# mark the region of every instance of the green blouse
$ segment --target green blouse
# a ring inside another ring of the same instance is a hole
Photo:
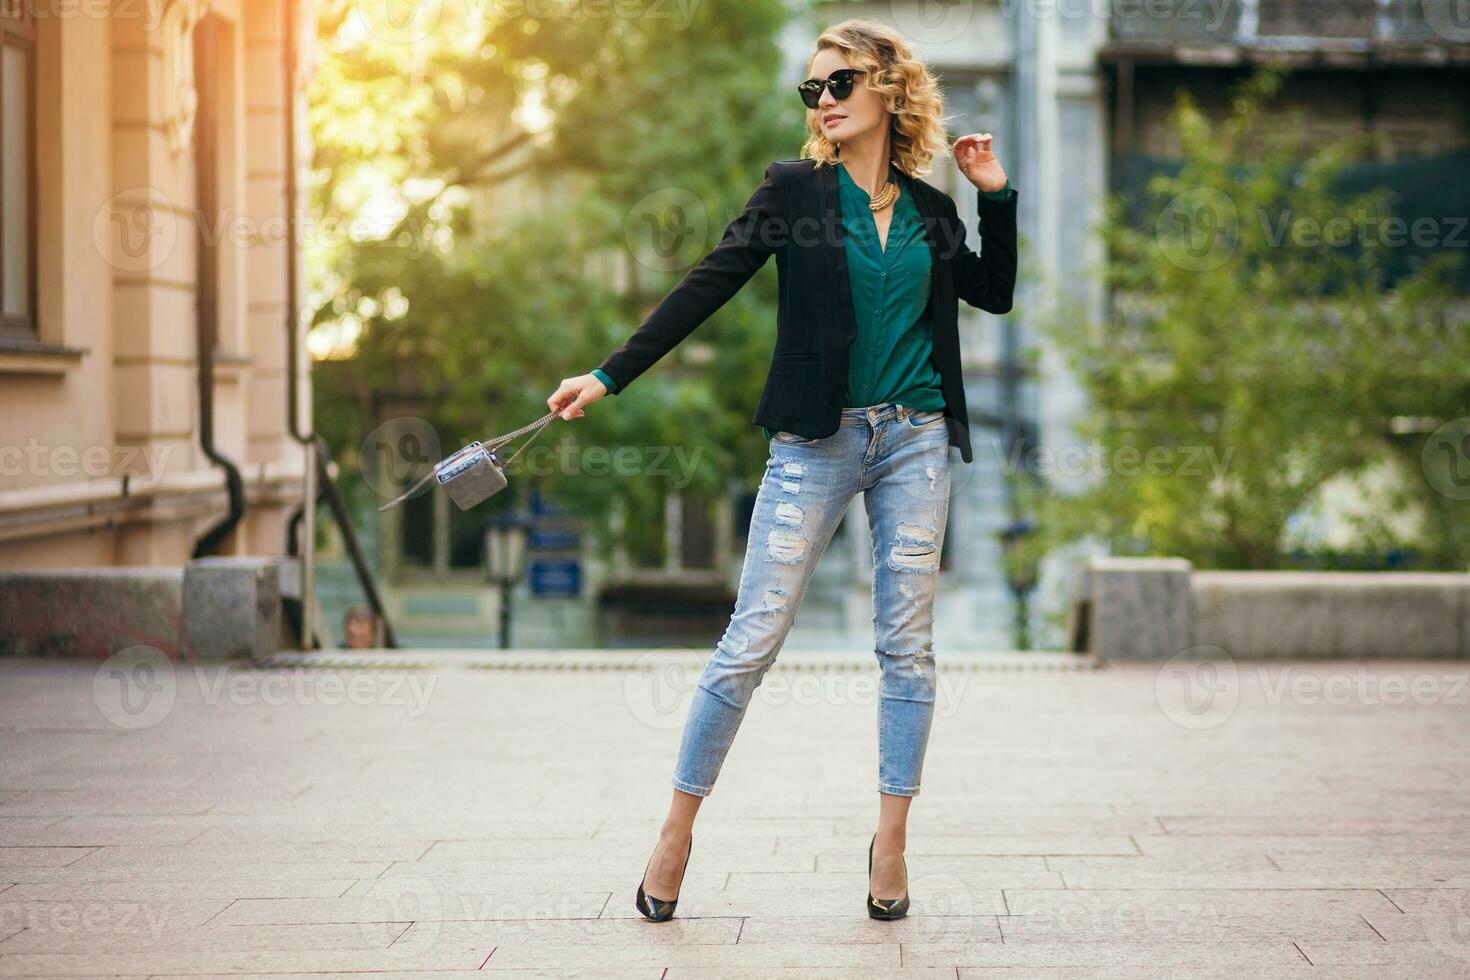
[[[849,279],[858,332],[850,350],[845,406],[860,408],[888,401],[922,411],[941,410],[945,404],[938,372],[931,361],[932,335],[927,311],[932,281],[932,261],[908,176],[890,164],[889,179],[897,181],[900,191],[885,240],[881,245],[867,193],[853,181],[840,161],[837,168]],[[1007,199],[1015,193],[1009,182],[1002,190],[978,193],[996,199]],[[617,390],[611,378],[596,368],[592,373],[614,394]],[[764,435],[769,439],[775,431],[763,426]]]

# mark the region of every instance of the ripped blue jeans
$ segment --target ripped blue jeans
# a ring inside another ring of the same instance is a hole
[[[932,641],[933,606],[948,509],[951,458],[944,415],[885,402],[874,406],[843,408],[839,430],[826,438],[810,439],[778,431],[770,441],[770,455],[756,499],[734,614],[699,679],[683,733],[673,783],[681,792],[708,796],[754,693],[782,647],[816,564],[828,545],[852,496],[863,491],[872,539],[875,652],[882,669],[879,693],[879,793],[916,796],[934,710],[936,680]]]

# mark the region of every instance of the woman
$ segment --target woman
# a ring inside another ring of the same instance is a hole
[[[809,110],[803,160],[777,161],[720,242],[651,313],[637,331],[590,374],[564,380],[546,404],[567,419],[583,415],[586,404],[621,391],[729,299],[772,254],[777,258],[781,297],[772,367],[754,417],[770,441],[770,456],[757,496],[735,611],[698,683],[675,767],[673,802],[635,898],[641,914],[657,922],[672,916],[692,846],[692,826],[701,801],[709,794],[753,693],[784,642],[812,572],[853,494],[863,491],[874,547],[875,650],[882,669],[879,721],[879,820],[869,850],[869,916],[894,920],[907,912],[906,817],[918,787],[935,702],[932,609],[948,507],[951,444],[971,459],[957,332],[957,300],[998,314],[1009,311],[1016,272],[1015,194],[992,150],[990,133],[963,136],[953,145],[958,168],[978,190],[982,254],[969,250],[953,199],[917,179],[947,147],[939,85],[898,33],[871,20],[848,20],[821,34],[799,91]]]

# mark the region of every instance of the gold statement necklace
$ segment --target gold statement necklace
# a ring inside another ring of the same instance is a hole
[[[896,184],[889,179],[877,195],[870,196],[869,206],[871,211],[878,212],[892,204],[897,198],[899,193]]]

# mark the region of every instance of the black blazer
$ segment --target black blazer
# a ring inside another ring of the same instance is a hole
[[[615,381],[618,394],[727,302],[774,253],[778,267],[779,303],[773,360],[752,422],[808,438],[830,437],[839,428],[848,377],[848,348],[858,335],[849,284],[835,166],[804,159],[772,162],[740,215],[728,225],[722,239],[647,316],[642,325],[598,366]],[[1002,202],[978,196],[981,248],[978,255],[966,245],[966,230],[952,198],[920,179],[910,180],[931,252],[933,281],[929,309],[933,333],[931,358],[940,375],[950,445],[960,449],[964,463],[972,458],[957,327],[958,299],[994,314],[1010,311],[1017,268],[1016,197]]]

